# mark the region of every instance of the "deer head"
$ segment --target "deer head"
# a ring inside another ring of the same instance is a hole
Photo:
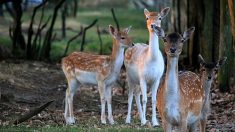
[[[171,8],[167,7],[163,9],[160,13],[154,12],[150,12],[146,9],[144,9],[144,13],[146,18],[147,23],[147,27],[149,31],[153,31],[153,25],[158,25],[156,26],[161,27],[161,22],[162,18],[163,18],[169,13],[170,9]]]
[[[183,46],[183,44],[193,33],[195,29],[195,27],[192,27],[187,30],[183,33],[183,35],[178,34],[180,33],[172,33],[168,35],[164,33],[164,30],[159,27],[155,25],[154,26],[153,25],[154,29],[154,30],[157,35],[164,40],[165,46],[165,52],[168,56],[173,57],[179,57],[180,53],[181,54]]]
[[[228,57],[222,57],[224,58],[220,59],[216,62],[208,62],[210,63],[205,62],[205,61],[201,55],[199,53],[198,58],[201,66],[200,71],[203,72],[203,73],[208,80],[213,80],[216,76],[219,69],[225,62],[227,58]]]
[[[111,25],[109,25],[109,31],[111,35],[117,42],[117,44],[121,44],[119,45],[123,47],[128,47],[132,46],[132,42],[130,38],[129,36],[128,38],[128,34],[131,28],[131,26],[127,28],[126,27],[123,31],[119,31],[116,29]]]

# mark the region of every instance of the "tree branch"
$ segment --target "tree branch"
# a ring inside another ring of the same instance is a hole
[[[80,51],[83,51],[84,49],[85,40],[86,32],[88,29],[95,25],[98,20],[99,19],[95,19],[90,25],[84,28],[82,40],[81,45]]]
[[[112,7],[111,9],[112,15],[114,20],[116,24],[116,26],[118,30],[119,32],[120,30],[119,23],[115,15],[114,9]]]

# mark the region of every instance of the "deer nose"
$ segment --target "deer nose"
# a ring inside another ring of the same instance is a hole
[[[208,76],[208,80],[209,80],[213,77],[210,76]]]
[[[171,47],[170,50],[171,53],[175,53],[176,49],[177,48]]]
[[[151,28],[154,28],[155,25],[153,24],[151,24]]]

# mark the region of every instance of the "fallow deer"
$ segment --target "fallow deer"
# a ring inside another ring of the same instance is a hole
[[[100,93],[101,109],[101,123],[106,124],[105,106],[107,101],[108,113],[108,119],[110,124],[114,124],[112,113],[111,98],[112,98],[111,93],[111,86],[116,80],[119,75],[121,67],[123,63],[124,57],[124,48],[132,45],[131,40],[128,34],[130,27],[125,29],[121,31],[116,30],[113,26],[109,25],[109,31],[113,39],[113,44],[112,53],[110,56],[104,55],[97,55],[80,52],[75,52],[66,57],[62,61],[62,68],[65,75],[68,83],[68,87],[66,91],[65,106],[65,111],[64,116],[67,124],[74,124],[75,122],[73,111],[73,97],[78,87],[83,84],[91,84],[98,85],[99,95]]]
[[[156,96],[159,83],[164,71],[164,62],[162,54],[159,48],[159,43],[158,36],[154,33],[153,26],[155,24],[160,27],[161,25],[161,19],[165,17],[168,13],[170,9],[168,7],[164,9],[159,13],[155,12],[150,12],[146,9],[144,9],[144,13],[146,17],[147,27],[149,34],[149,45],[141,43],[136,43],[133,47],[129,47],[125,53],[125,59],[124,61],[127,73],[127,80],[129,88],[128,103],[128,112],[126,120],[126,124],[131,122],[131,111],[133,96],[134,93],[141,123],[143,125],[145,125],[147,121],[146,118],[147,91],[147,86],[151,87],[152,93],[152,122],[153,126],[158,126],[159,124],[156,113]],[[140,95],[142,92],[142,103],[143,107],[141,106],[140,99]],[[140,84],[140,89],[138,87],[134,87]]]
[[[210,96],[210,92],[211,86],[213,82],[217,75],[217,73],[219,69],[225,62],[227,58],[225,57],[221,59],[216,62],[210,62],[208,63],[204,61],[203,57],[199,54],[199,56],[198,56],[201,67],[200,68],[201,76],[201,80],[203,87],[205,91],[205,101],[204,101],[201,113],[200,126],[200,130],[203,132],[207,131],[206,130],[207,115],[208,116],[210,112],[210,103],[211,99]]]
[[[205,96],[203,88],[199,76],[193,72],[187,71],[180,73],[178,71],[178,64],[179,56],[182,51],[183,44],[190,36],[194,32],[195,28],[194,27],[190,28],[184,32],[183,36],[178,33],[172,33],[166,36],[164,32],[160,27],[154,26],[154,29],[157,35],[164,40],[165,46],[165,52],[167,56],[167,63],[166,74],[159,86],[158,94],[157,99],[157,106],[160,116],[162,120],[163,128],[165,132],[171,132],[174,127],[176,131],[185,132],[189,130],[192,131],[196,130],[198,125]]]

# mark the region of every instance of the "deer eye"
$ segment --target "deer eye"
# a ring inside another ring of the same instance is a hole
[[[150,18],[146,17],[146,21],[147,20]]]
[[[157,19],[161,20],[161,16],[160,18]]]
[[[204,68],[200,70],[204,72],[206,70]]]
[[[122,40],[126,38],[125,37],[121,37]]]
[[[214,72],[217,73],[218,73],[218,69],[214,69]]]

